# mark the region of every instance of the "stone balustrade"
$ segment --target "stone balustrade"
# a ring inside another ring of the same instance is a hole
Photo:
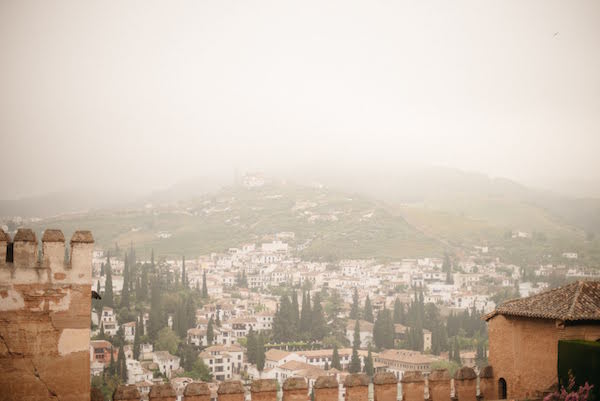
[[[433,370],[427,377],[420,372],[406,372],[400,381],[403,401],[473,401],[498,399],[492,388],[492,367],[487,367],[481,370],[480,381],[481,394],[477,395],[477,375],[471,368],[463,367],[454,375],[454,399],[452,395],[452,379],[446,369]],[[314,401],[339,401],[340,391],[345,390],[344,401],[368,401],[371,380],[366,374],[352,374],[345,376],[342,387],[335,376],[322,376],[317,378],[313,385]],[[233,380],[220,383],[217,392],[217,401],[277,401],[279,388],[276,379],[261,379],[251,382],[248,390],[241,381]],[[372,379],[374,401],[395,401],[399,400],[398,385],[399,381],[392,372],[379,372]],[[310,399],[309,386],[304,378],[294,377],[286,379],[282,386],[282,401],[306,401]],[[210,401],[211,395],[207,383],[193,383],[187,385],[181,396],[180,401]],[[149,401],[178,401],[177,395],[170,384],[154,385],[149,394]],[[135,386],[118,386],[113,397],[113,401],[137,401],[141,399],[140,394]],[[424,398],[427,393],[429,398]]]

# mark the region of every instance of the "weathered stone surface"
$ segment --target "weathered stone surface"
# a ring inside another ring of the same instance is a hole
[[[351,374],[347,376],[346,377],[344,381],[344,385],[347,389],[349,387],[362,386],[368,386],[370,382],[370,379],[368,375],[360,373],[361,374]]]
[[[338,388],[338,382],[335,376],[319,376],[316,381],[314,385],[315,389]]]
[[[251,384],[250,390],[252,393],[265,392],[277,392],[277,383],[276,379],[254,379]]]
[[[51,269],[39,266],[37,259],[37,242],[32,230],[21,230],[16,237],[14,265],[5,265],[0,268],[0,390],[0,400],[39,400],[90,401],[90,383],[89,328],[91,304],[91,260],[92,246],[80,252],[90,263],[74,266],[88,275],[75,284],[67,273],[59,282],[54,281]],[[58,233],[49,231],[45,240],[61,239]],[[55,245],[65,245],[60,241],[45,241],[50,250]],[[64,249],[59,257],[64,260]]]
[[[451,379],[449,373],[446,369],[437,369],[432,371],[428,378],[429,392],[430,397],[431,401],[450,401],[451,397]]]
[[[393,373],[389,372],[381,372],[376,374],[374,378],[374,401],[396,401],[398,396],[398,390],[397,379]]]
[[[175,401],[177,396],[175,391],[171,385],[172,384],[158,384],[151,387],[149,394],[149,400],[154,401]]]
[[[4,232],[2,228],[0,228],[0,242],[11,242],[11,240],[10,235]]]
[[[224,394],[231,394],[244,393],[244,389],[242,384],[241,381],[237,380],[229,380],[221,383],[218,388],[217,392],[219,395]]]
[[[344,381],[344,385],[346,389],[345,396],[345,401],[368,401],[368,387],[370,380],[369,376],[365,374],[351,374],[346,377]]]
[[[184,391],[184,396],[195,396],[206,395],[210,396],[210,390],[207,383],[199,382],[194,382],[187,385]]]
[[[94,239],[92,235],[91,231],[76,231],[73,235],[71,239],[71,243],[94,243]]]
[[[486,366],[481,370],[481,371],[479,375],[480,378],[493,378],[493,370],[492,366],[488,366],[490,365]]]
[[[459,401],[476,401],[476,385],[477,387],[476,379],[477,377],[473,369],[467,367],[463,367],[456,372],[454,381],[455,387],[455,394]]]
[[[140,400],[141,396],[136,386],[134,385],[119,385],[115,390],[113,394],[113,401],[136,401]]]
[[[16,233],[14,238],[14,242],[37,242],[37,239],[35,233],[30,229],[23,228],[19,228]]]
[[[397,384],[398,381],[395,375],[391,372],[379,372],[374,375],[373,382],[375,385],[390,384]]]
[[[297,377],[293,377],[285,380],[282,387],[283,389],[283,401],[307,401],[308,397],[308,384],[304,378]]]
[[[403,376],[401,380],[402,383],[424,382],[424,378],[421,372],[419,371],[406,371]]]
[[[306,390],[309,388],[305,379],[300,377],[292,377],[287,379],[286,379],[283,384],[283,389],[284,391],[289,390]]]
[[[65,238],[63,233],[61,230],[55,229],[48,229],[44,231],[42,238],[42,242],[65,242]]]

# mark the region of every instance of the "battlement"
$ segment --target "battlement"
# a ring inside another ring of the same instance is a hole
[[[32,399],[90,400],[90,372],[89,348],[91,309],[91,265],[94,239],[89,231],[77,231],[70,240],[70,259],[65,263],[65,239],[61,230],[47,230],[43,233],[41,252],[35,233],[29,229],[19,229],[12,240],[9,235],[0,230],[0,389],[0,400]]]
[[[78,231],[73,234],[70,243],[70,255],[67,262],[65,258],[65,237],[61,230],[51,229],[45,230],[42,237],[42,247],[40,255],[36,234],[30,229],[19,229],[12,240],[9,235],[0,228],[0,283],[11,282],[15,284],[54,283],[91,284],[91,260],[94,241],[92,235],[89,231]]]
[[[470,368],[464,367],[455,374],[453,380],[446,369],[435,370],[427,377],[420,372],[406,372],[400,382],[392,372],[382,372],[375,374],[372,381],[374,401],[397,401],[399,397],[399,382],[402,390],[402,401],[446,401],[493,400],[498,398],[492,391],[483,392],[492,388],[492,378],[488,377],[493,368],[489,367],[483,369],[486,373],[480,377],[480,394],[477,394],[476,373]],[[345,401],[368,401],[371,379],[365,374],[350,374],[345,377],[342,384],[335,375],[317,377],[313,387],[315,401],[339,401],[342,395]],[[279,387],[275,379],[259,379],[250,383],[249,390],[239,381],[233,380],[220,383],[217,392],[217,401],[277,401]],[[154,385],[148,395],[148,401],[210,401],[213,397],[207,383],[195,382],[189,384],[178,394],[170,384]],[[306,401],[310,400],[309,386],[304,378],[292,377],[284,381],[281,392],[283,401]],[[143,399],[135,385],[118,386],[113,395],[113,401],[138,401]]]

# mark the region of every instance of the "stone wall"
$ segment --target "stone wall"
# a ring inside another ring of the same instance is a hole
[[[420,372],[407,372],[402,380],[403,401],[451,401],[451,378],[446,370],[435,370],[430,376],[428,381]],[[345,401],[368,401],[370,378],[364,374],[351,374],[346,376],[342,387],[335,376],[322,376],[317,378],[313,387],[315,401],[340,401],[340,390],[345,392]],[[275,379],[263,379],[250,382],[249,390],[239,381],[233,380],[220,383],[217,393],[218,401],[277,401],[279,387]],[[466,401],[495,399],[476,394],[476,373],[470,368],[464,367],[456,373],[454,380],[456,391],[455,401]],[[374,401],[397,401],[399,397],[397,380],[394,374],[387,372],[380,372],[372,378]],[[293,377],[287,379],[282,385],[282,401],[309,401],[308,384],[304,378]],[[206,383],[189,383],[183,392],[182,401],[210,401],[210,392]],[[149,396],[149,401],[176,401],[175,393],[170,385],[153,386]],[[135,386],[119,386],[113,397],[113,401],[138,401],[142,398]],[[430,397],[425,399],[428,388]]]
[[[13,240],[0,228],[0,400],[38,400],[85,401],[90,399],[90,361],[89,350],[91,311],[91,263],[94,239],[89,231],[78,231],[72,236],[69,262],[65,264],[65,239],[61,230],[47,230],[43,233],[41,259],[38,250],[38,243],[34,231],[19,228]],[[12,246],[12,261],[8,248]]]

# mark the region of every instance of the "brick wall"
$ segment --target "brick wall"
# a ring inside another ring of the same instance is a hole
[[[499,398],[497,383],[501,377],[507,382],[507,399],[521,399],[538,397],[551,386],[557,382],[558,339],[581,339],[596,341],[600,336],[600,325],[596,322],[580,324],[566,323],[549,319],[538,319],[497,315],[488,321],[489,337],[489,361],[493,369],[493,381],[488,381],[486,391],[493,391],[488,388],[496,384],[496,391],[495,395]]]
[[[38,243],[35,233],[27,229],[19,229],[12,242],[14,259],[7,261],[7,249],[12,239],[0,229],[0,400],[38,400],[85,401],[90,399],[90,361],[89,352],[91,300],[91,262],[93,247],[93,239],[90,232],[76,232],[71,239],[70,263],[65,263],[65,241],[63,233],[58,230],[46,230],[43,235],[41,260],[38,260]]]

